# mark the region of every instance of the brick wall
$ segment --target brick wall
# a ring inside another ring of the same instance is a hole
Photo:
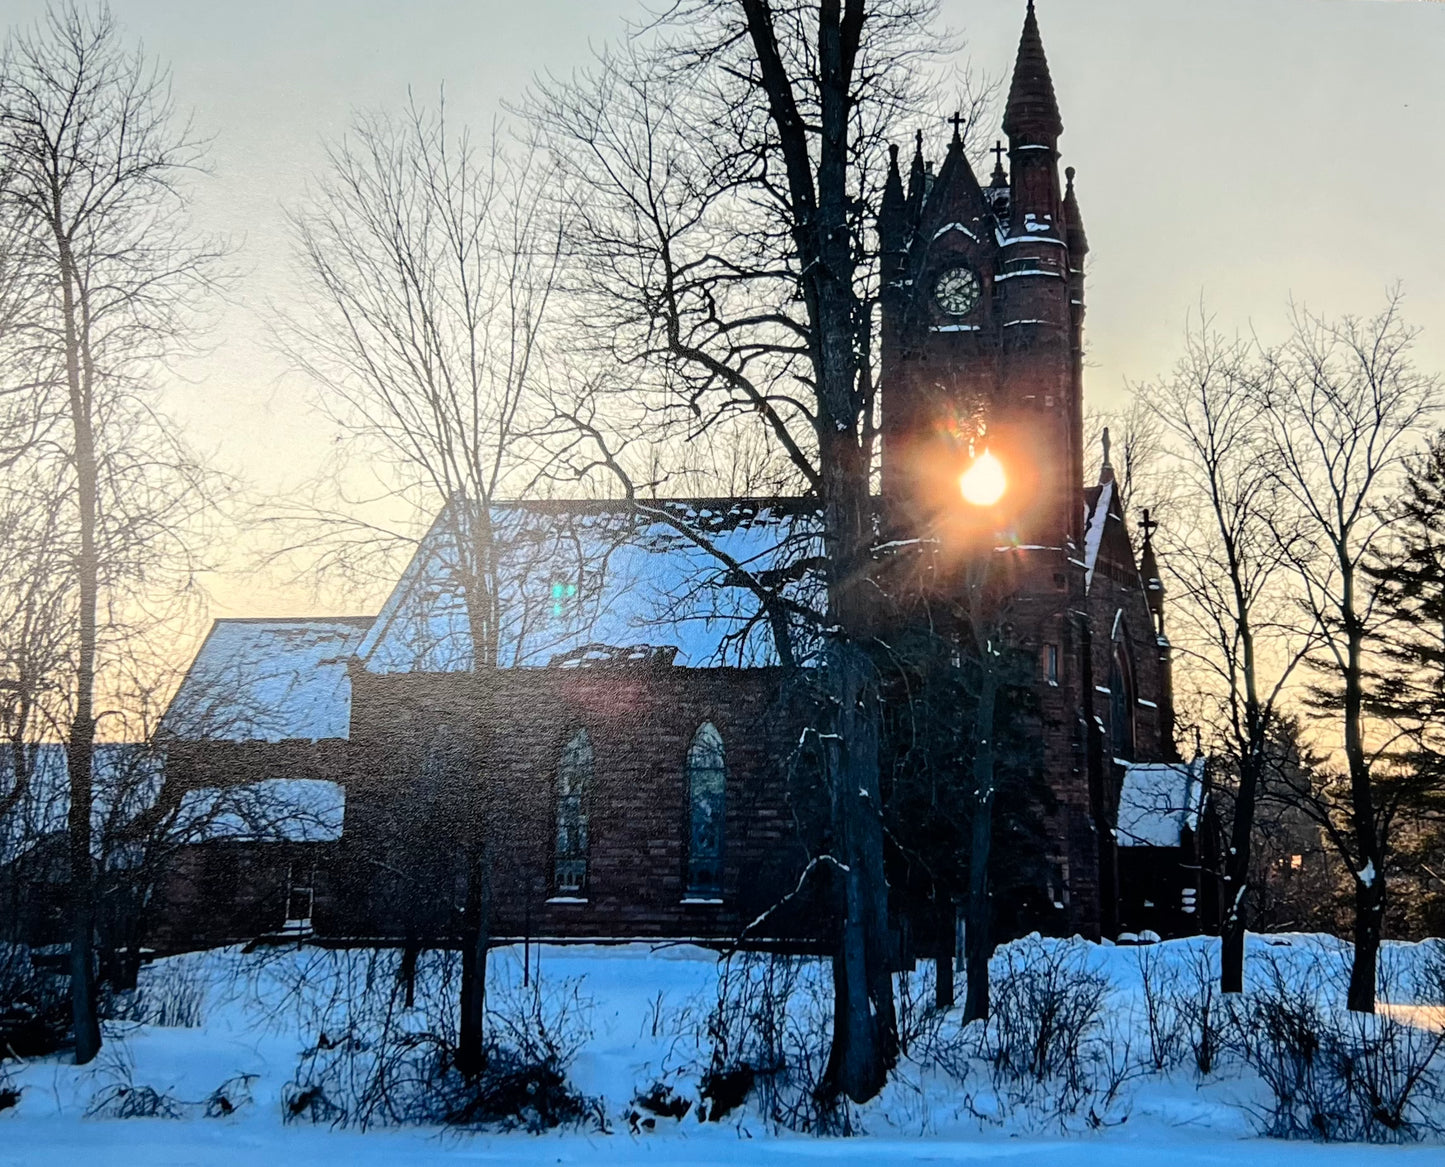
[[[789,811],[786,762],[793,740],[781,704],[776,670],[684,669],[637,664],[578,669],[513,670],[487,675],[356,676],[352,735],[358,763],[348,794],[342,864],[345,887],[335,925],[356,933],[394,936],[456,928],[465,899],[467,857],[484,836],[488,841],[492,928],[500,936],[731,938],[793,885],[806,859]],[[685,881],[689,812],[685,761],[698,726],[710,720],[722,735],[727,766],[722,903],[687,903]],[[579,728],[588,731],[595,768],[587,795],[588,879],[582,896],[559,895],[553,884],[557,769],[563,746]],[[762,936],[806,930],[797,912],[771,919]]]

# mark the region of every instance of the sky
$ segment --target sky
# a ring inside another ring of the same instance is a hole
[[[1404,285],[1407,315],[1424,329],[1417,356],[1426,367],[1445,370],[1445,133],[1445,3],[1404,0],[1039,0],[1037,10],[1065,125],[1063,163],[1074,166],[1089,241],[1086,395],[1092,408],[1116,408],[1129,385],[1158,377],[1175,361],[1187,315],[1204,303],[1223,329],[1277,335],[1292,299],[1329,314],[1372,312],[1395,281]],[[123,27],[172,68],[177,104],[193,112],[197,131],[212,139],[211,172],[193,188],[198,226],[231,238],[238,278],[204,355],[188,362],[166,390],[167,406],[197,445],[263,493],[283,492],[317,472],[336,436],[310,407],[307,390],[268,345],[267,305],[286,306],[291,271],[284,208],[296,201],[355,108],[399,109],[411,87],[425,100],[445,83],[449,117],[485,129],[539,71],[570,72],[646,12],[641,0],[173,0],[110,0]],[[1023,0],[942,0],[942,26],[964,37],[963,61],[1006,78],[1023,18]],[[318,602],[298,589],[254,587],[240,565],[212,580],[214,616],[316,612]],[[43,0],[0,0],[0,26],[29,23],[43,11]]]

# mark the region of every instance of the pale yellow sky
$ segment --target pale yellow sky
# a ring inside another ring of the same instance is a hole
[[[1090,244],[1087,395],[1097,408],[1118,404],[1125,380],[1150,379],[1172,364],[1186,315],[1204,297],[1224,326],[1278,330],[1291,296],[1329,313],[1373,310],[1392,281],[1404,281],[1409,317],[1425,328],[1418,359],[1445,370],[1445,237],[1440,210],[1445,164],[1445,4],[1379,0],[1038,0],[1040,20],[1066,127],[1061,150],[1075,168]],[[260,313],[269,300],[286,306],[289,264],[281,209],[322,162],[322,141],[342,133],[353,106],[399,107],[410,84],[426,99],[445,81],[450,117],[484,129],[538,69],[569,70],[641,12],[640,0],[299,0],[110,0],[120,21],[173,67],[176,100],[194,110],[198,130],[214,137],[213,175],[196,186],[200,225],[233,236],[243,276],[215,334],[212,351],[168,389],[169,407],[198,443],[264,491],[281,491],[316,471],[335,435],[305,405],[305,393],[268,349]],[[1022,22],[1023,0],[943,0],[945,24],[963,34],[975,65],[1006,74]],[[307,595],[217,579],[215,616],[311,611]],[[0,0],[0,24],[30,21],[43,9],[42,0]]]

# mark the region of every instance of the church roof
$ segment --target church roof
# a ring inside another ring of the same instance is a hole
[[[350,681],[346,667],[372,622],[371,616],[283,619],[217,619],[182,682],[163,719],[162,731],[182,738],[239,741],[317,740],[348,737],[350,716]]]
[[[159,756],[142,743],[96,742],[92,763],[93,798],[91,819],[93,853],[100,857],[109,837],[151,805],[160,789],[162,770]],[[10,863],[47,838],[55,837],[67,830],[70,793],[66,746],[59,742],[42,742],[31,746],[30,775],[25,794],[6,816],[0,816],[0,866]],[[13,761],[9,748],[0,752],[0,790],[11,790]]]
[[[1119,846],[1178,847],[1185,829],[1197,832],[1204,805],[1203,758],[1188,763],[1126,763],[1119,804],[1116,836]]]
[[[182,797],[171,832],[180,843],[221,841],[263,843],[282,842],[335,842],[341,838],[345,806],[345,789],[339,782],[319,779],[272,778],[224,788],[206,787],[189,790]]]
[[[1085,512],[1084,559],[1086,589],[1092,585],[1093,577],[1103,545],[1105,532],[1108,521],[1115,509],[1116,486],[1111,480],[1094,487],[1085,488],[1084,497]]]
[[[500,560],[498,567],[499,617],[497,664],[503,668],[585,663],[599,649],[671,648],[676,665],[694,667],[714,665],[765,666],[779,662],[771,631],[758,600],[726,563],[677,527],[686,527],[745,571],[780,585],[791,601],[821,604],[821,580],[805,566],[820,553],[820,531],[815,502],[798,499],[677,499],[637,503],[579,500],[496,504],[491,512]],[[355,653],[368,670],[378,673],[467,670],[473,665],[472,643],[455,545],[454,524],[445,510],[419,545],[411,563]]]

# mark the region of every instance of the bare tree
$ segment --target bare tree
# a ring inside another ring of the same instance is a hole
[[[465,128],[455,132],[446,121],[444,103],[430,111],[412,102],[402,116],[358,114],[347,138],[328,151],[329,168],[309,199],[290,215],[311,313],[281,321],[278,333],[286,352],[318,389],[322,408],[351,440],[354,453],[369,456],[383,494],[438,520],[431,535],[447,544],[450,584],[464,605],[470,658],[455,665],[478,672],[498,666],[502,618],[499,573],[503,539],[495,528],[495,502],[527,496],[543,478],[549,462],[548,412],[543,409],[545,326],[555,282],[559,240],[538,189],[543,176],[529,156],[510,157],[496,137],[480,151]],[[486,829],[480,828],[470,862],[460,1051],[470,1070],[481,1066],[489,898]],[[288,548],[326,545],[336,554],[339,519],[343,535],[370,548],[385,534],[339,505],[326,512],[282,515],[298,531]],[[473,822],[487,823],[489,808],[479,804]]]
[[[809,869],[832,872],[839,936],[834,962],[835,1015],[827,1085],[859,1101],[877,1093],[894,1059],[897,1042],[880,815],[878,678],[870,656],[876,627],[875,531],[877,252],[872,226],[887,169],[887,136],[926,105],[922,64],[941,44],[931,33],[932,0],[733,0],[725,4],[678,0],[650,27],[583,77],[543,85],[531,112],[570,195],[564,213],[576,264],[571,285],[597,351],[634,373],[656,409],[698,430],[739,420],[766,431],[770,449],[819,506],[827,607],[812,626],[830,711],[818,729],[829,806],[830,848]],[[761,601],[777,590],[753,578]]]
[[[1365,565],[1389,543],[1402,515],[1394,502],[1408,458],[1424,437],[1423,429],[1440,400],[1441,380],[1415,367],[1411,348],[1418,332],[1402,319],[1399,290],[1394,290],[1382,311],[1367,320],[1350,316],[1331,321],[1302,309],[1295,311],[1290,340],[1267,354],[1263,418],[1270,479],[1300,524],[1275,531],[1287,556],[1307,622],[1319,630],[1318,650],[1311,656],[1324,681],[1315,694],[1334,714],[1345,767],[1342,817],[1327,797],[1316,801],[1322,826],[1354,874],[1355,954],[1347,1000],[1352,1011],[1374,1011],[1377,957],[1383,927],[1392,800],[1380,796],[1389,771],[1389,740],[1372,740],[1365,710],[1371,657],[1379,651],[1382,619]]]
[[[125,45],[108,9],[87,12],[68,4],[53,8],[38,28],[13,36],[0,89],[0,213],[25,248],[15,260],[27,305],[6,339],[28,384],[39,393],[38,423],[19,440],[36,468],[62,484],[72,591],[66,602],[69,638],[64,707],[54,715],[66,745],[69,786],[70,929],[71,973],[77,1061],[90,1061],[100,1044],[94,999],[94,900],[91,817],[98,682],[109,662],[125,654],[145,616],[132,602],[142,586],[184,596],[194,565],[187,539],[206,496],[204,471],[153,407],[153,378],[194,325],[193,300],[207,280],[216,251],[188,234],[182,178],[200,162],[201,144],[174,118],[166,73]]]
[[[1186,330],[1185,353],[1167,381],[1139,388],[1138,396],[1168,438],[1167,470],[1178,484],[1173,524],[1164,526],[1164,560],[1177,597],[1173,603],[1175,640],[1197,667],[1193,672],[1206,702],[1213,743],[1235,780],[1228,852],[1224,857],[1221,986],[1225,993],[1242,992],[1254,820],[1287,685],[1313,640],[1313,624],[1300,628],[1287,573],[1297,534],[1280,506],[1262,436],[1266,424],[1265,365],[1249,342],[1220,336],[1207,316]]]

